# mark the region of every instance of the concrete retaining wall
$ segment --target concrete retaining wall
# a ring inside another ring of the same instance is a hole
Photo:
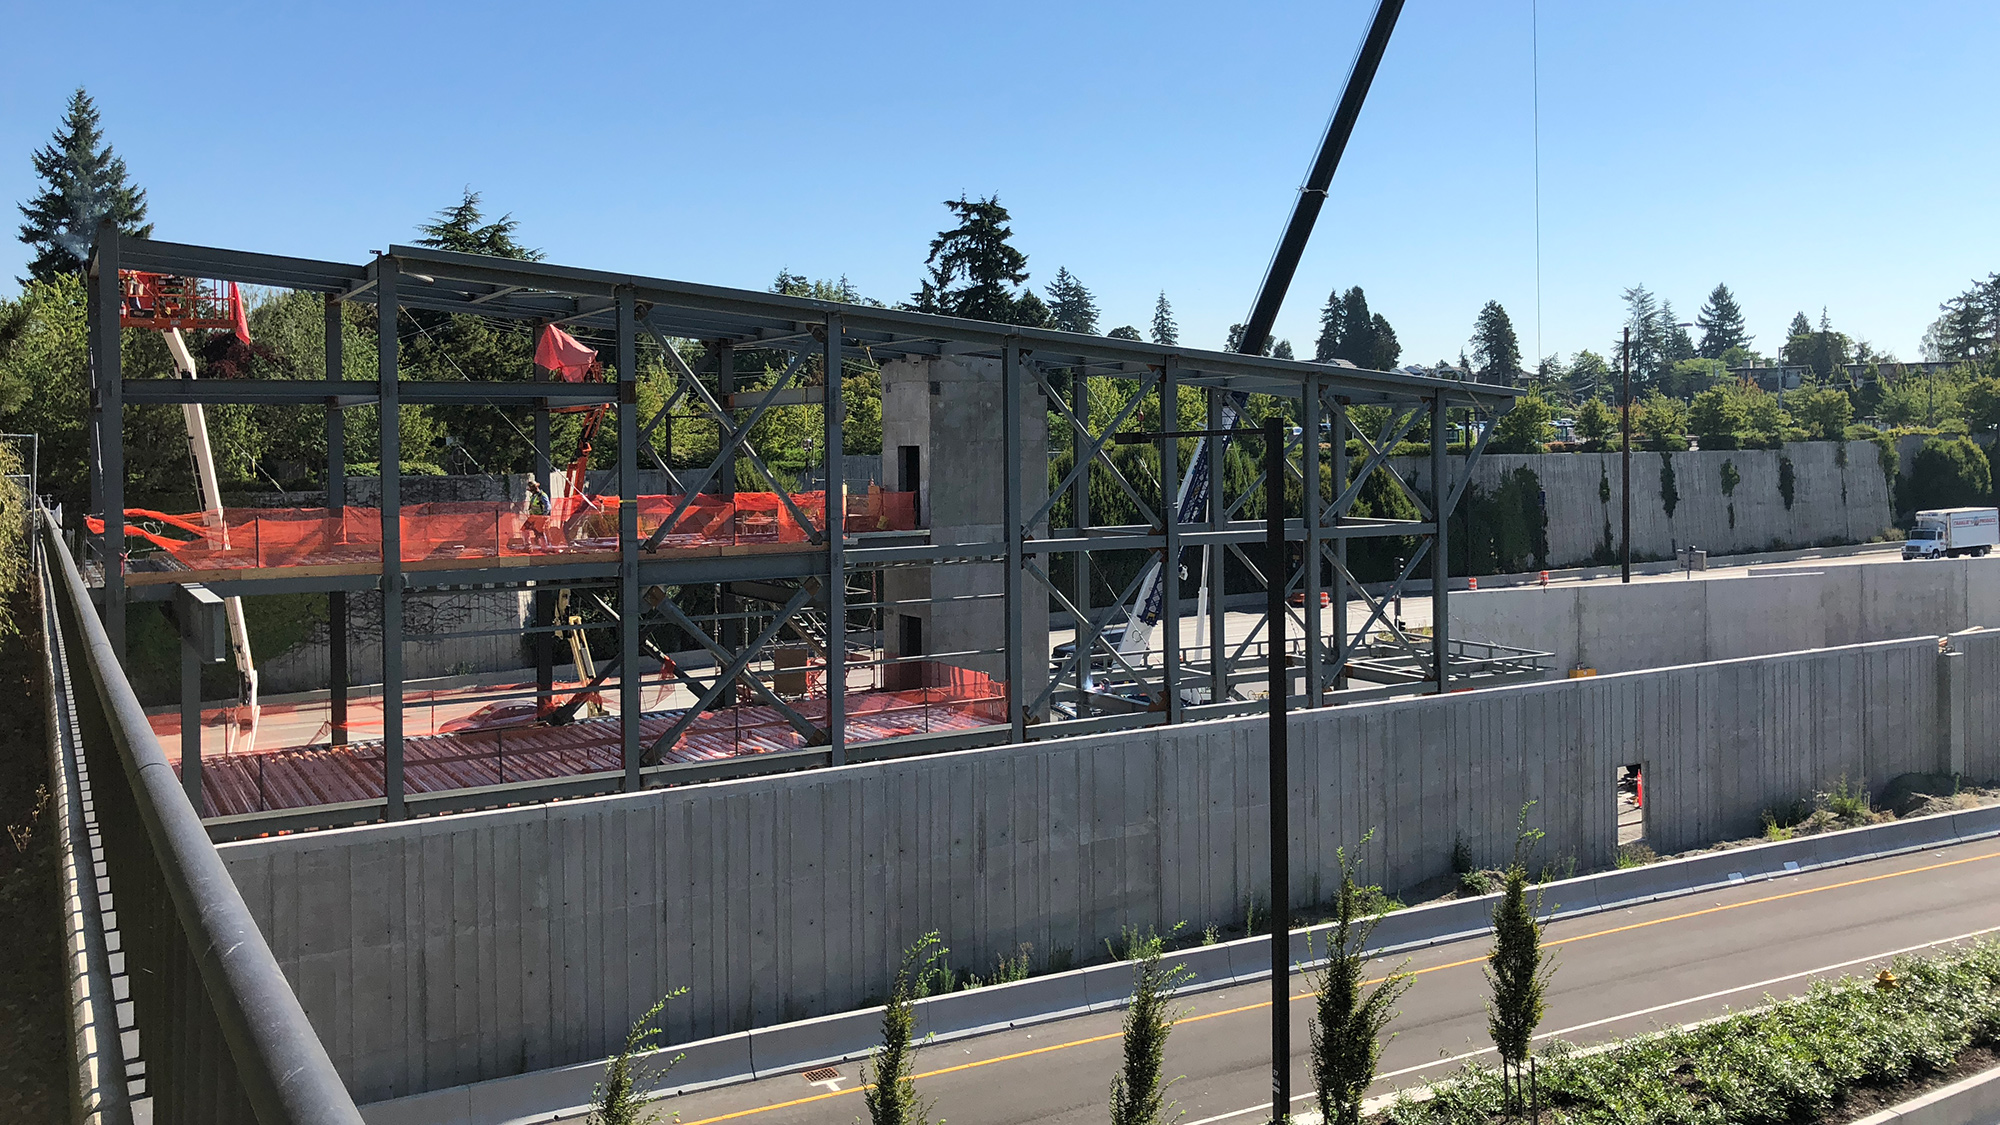
[[[371,1101],[602,1057],[617,1047],[630,1021],[671,986],[693,987],[667,1011],[669,1041],[686,1041],[853,1008],[884,994],[897,951],[928,929],[941,930],[958,966],[978,972],[1026,941],[1040,958],[1061,947],[1088,957],[1125,926],[1228,921],[1264,892],[1266,800],[1262,721],[1248,718],[223,845],[223,856],[356,1099]],[[1894,773],[1939,768],[1938,642],[1922,640],[1325,710],[1292,718],[1294,900],[1307,902],[1332,890],[1336,847],[1378,832],[1364,856],[1367,877],[1398,889],[1444,873],[1461,835],[1482,864],[1504,859],[1522,803],[1536,798],[1546,857],[1588,869],[1609,864],[1615,839],[1614,767],[1645,763],[1653,837],[1664,850],[1755,830],[1762,804],[1803,795],[1842,772],[1879,784]]]
[[[406,635],[403,654],[406,679],[414,680],[519,669],[529,660],[521,635],[465,637],[450,634],[524,629],[531,624],[531,595],[519,591],[412,594],[405,607]],[[330,649],[323,624],[307,639],[276,655],[259,655],[260,690],[270,695],[326,689],[330,682]],[[351,684],[378,684],[381,680],[381,610],[378,592],[350,594],[348,599],[349,677]]]
[[[1744,577],[1516,588],[1452,593],[1450,607],[1457,636],[1552,652],[1556,669],[1591,668],[1607,673],[1856,644],[1922,634],[1940,635],[1968,628],[2000,628],[2000,558],[1836,565],[1817,571],[1802,567]]]
[[[1636,557],[1669,558],[1677,547],[1694,545],[1718,554],[1838,542],[1865,542],[1893,523],[1892,499],[1873,443],[1858,441],[1844,443],[1824,442],[1791,443],[1778,450],[1695,451],[1670,454],[1634,450],[1632,457],[1632,538]],[[1586,564],[1604,547],[1607,527],[1616,544],[1620,517],[1621,455],[1611,454],[1484,455],[1474,464],[1474,481],[1490,493],[1502,476],[1524,466],[1535,472],[1546,495],[1550,567]],[[1396,458],[1397,469],[1418,488],[1431,488],[1427,458]],[[1677,501],[1670,517],[1663,502],[1663,467],[1671,463]],[[1788,506],[1780,490],[1782,461],[1792,464],[1793,496]],[[1723,492],[1723,464],[1732,465],[1739,480],[1728,493]]]

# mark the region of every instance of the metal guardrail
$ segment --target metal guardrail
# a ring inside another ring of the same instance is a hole
[[[85,583],[52,521],[41,513],[38,558],[53,646],[51,693],[64,693],[75,721],[62,724],[74,740],[68,749],[86,768],[106,879],[115,893],[119,931],[153,1122],[228,1125],[361,1125],[362,1118],[167,762],[89,599]],[[78,1034],[103,1039],[103,1028],[81,1028]],[[73,1012],[79,1022],[90,1018],[85,1009]]]

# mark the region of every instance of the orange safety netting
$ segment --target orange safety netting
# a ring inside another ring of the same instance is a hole
[[[324,509],[226,508],[218,524],[206,513],[173,514],[146,509],[126,509],[126,534],[161,547],[190,569],[270,567],[374,562],[380,560],[382,533],[380,509],[349,506],[337,514]],[[555,499],[549,515],[528,515],[520,504],[492,501],[425,503],[403,507],[399,521],[403,561],[521,557],[618,549],[617,496],[569,496]],[[805,544],[825,521],[824,492],[793,494],[791,507],[777,493],[739,493],[732,497],[694,495],[659,545],[665,550],[757,544]],[[849,533],[916,529],[916,495],[870,487],[866,493],[846,494],[845,527]],[[680,507],[682,496],[637,497],[640,536],[647,539]],[[103,532],[102,519],[86,520],[92,531]],[[793,514],[793,505],[807,519],[808,527]],[[176,531],[192,536],[183,540],[167,533]]]

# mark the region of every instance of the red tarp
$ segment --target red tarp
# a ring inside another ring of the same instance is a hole
[[[566,382],[579,382],[600,366],[596,352],[556,326],[550,325],[544,329],[536,350],[535,365],[556,374]]]

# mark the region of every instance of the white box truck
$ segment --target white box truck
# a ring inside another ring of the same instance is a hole
[[[1969,507],[1916,512],[1916,524],[1906,540],[1903,549],[1903,559],[1948,557],[1963,555],[1987,555],[2000,541],[2000,509]]]

